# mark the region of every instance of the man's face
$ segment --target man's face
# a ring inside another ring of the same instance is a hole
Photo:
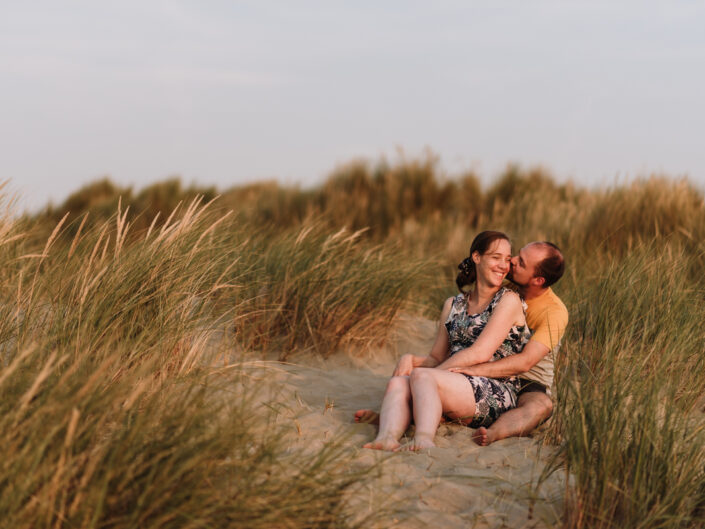
[[[539,244],[530,243],[521,249],[518,255],[513,257],[511,261],[511,268],[507,277],[514,283],[521,287],[526,287],[535,276],[536,267],[544,258],[545,251]]]

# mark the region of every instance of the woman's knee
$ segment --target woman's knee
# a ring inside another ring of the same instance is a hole
[[[409,377],[405,376],[394,376],[389,379],[386,390],[387,393],[392,392],[409,392]]]
[[[433,380],[433,368],[415,368],[410,375],[409,380],[410,385],[412,386],[419,383],[424,381]]]

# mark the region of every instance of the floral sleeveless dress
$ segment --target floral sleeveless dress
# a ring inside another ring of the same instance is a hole
[[[518,387],[516,377],[501,379],[465,375],[473,387],[476,404],[476,410],[472,422],[467,425],[474,428],[491,425],[502,413],[516,406]],[[457,295],[453,300],[451,310],[445,324],[449,336],[450,348],[450,356],[472,345],[480,335],[488,321],[495,307],[504,294],[511,291],[504,286],[498,291],[485,309],[478,314],[467,314],[467,297],[463,294]],[[494,361],[520,352],[531,337],[531,333],[527,325],[513,326],[499,348],[489,361]],[[526,311],[526,305],[522,299],[523,310]]]

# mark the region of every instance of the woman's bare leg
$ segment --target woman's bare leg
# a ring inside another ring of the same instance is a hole
[[[408,449],[417,450],[435,446],[434,438],[443,413],[466,422],[471,419],[475,411],[475,403],[473,387],[464,375],[434,368],[416,368],[410,376],[410,384],[412,399],[414,404],[413,413],[416,427],[414,440],[408,445]]]
[[[409,385],[409,377],[393,377],[389,380],[382,404],[379,417],[380,428],[375,440],[362,446],[366,448],[384,450],[395,450],[400,447],[399,440],[410,425],[411,417],[411,393]]]

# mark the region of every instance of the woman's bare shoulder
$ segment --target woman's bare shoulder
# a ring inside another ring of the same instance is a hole
[[[495,311],[498,311],[512,318],[515,325],[524,325],[525,323],[524,304],[520,295],[512,290],[507,289],[503,294],[496,307]]]
[[[441,313],[441,318],[444,322],[446,320],[449,315],[451,311],[454,301],[455,300],[457,296],[451,296],[445,300]]]
[[[500,306],[515,307],[522,308],[522,299],[518,293],[505,287],[501,297],[497,305]]]

